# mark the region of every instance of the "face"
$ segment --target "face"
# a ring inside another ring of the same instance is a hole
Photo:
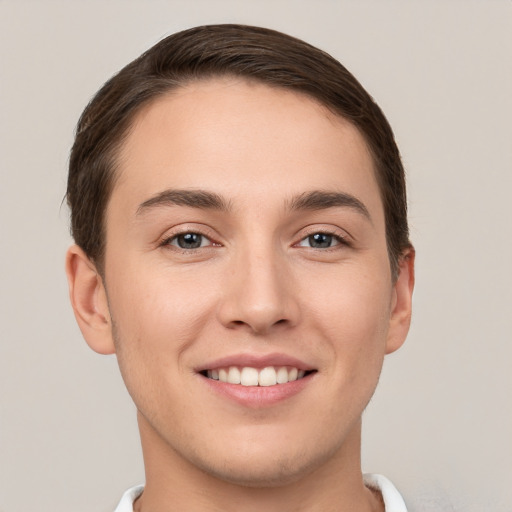
[[[284,482],[339,460],[355,446],[361,415],[376,386],[385,353],[399,347],[408,328],[396,319],[402,301],[399,282],[392,282],[386,244],[383,209],[370,155],[358,130],[308,98],[292,92],[234,80],[217,80],[191,84],[155,101],[137,117],[119,158],[119,175],[106,214],[105,284],[112,337],[123,377],[139,411],[143,444],[149,453],[153,449],[226,480],[245,484]]]

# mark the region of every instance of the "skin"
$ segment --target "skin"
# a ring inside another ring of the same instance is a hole
[[[402,346],[410,323],[414,254],[411,248],[400,261],[398,280],[392,281],[386,245],[384,214],[371,156],[358,130],[314,101],[297,93],[232,79],[218,79],[187,85],[153,102],[138,115],[120,153],[118,179],[107,208],[105,270],[103,279],[81,249],[73,245],[67,253],[67,268],[71,299],[83,336],[96,352],[117,354],[123,378],[136,405],[146,468],[146,488],[135,509],[157,512],[171,510],[363,511],[383,510],[380,498],[363,486],[360,464],[361,415],[375,389],[385,355]],[[273,404],[241,404],[212,390],[207,379],[197,372],[216,359],[239,354],[260,356],[277,353],[295,357],[315,370],[300,391]],[[224,209],[162,201],[163,191],[202,191],[222,197]],[[364,209],[349,204],[302,206],[296,200],[315,190],[355,198]],[[201,248],[180,248],[178,234],[200,233]],[[329,247],[311,246],[313,233],[329,233]]]

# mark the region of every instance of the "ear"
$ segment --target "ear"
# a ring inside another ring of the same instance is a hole
[[[94,264],[79,246],[73,245],[68,250],[66,256],[66,271],[68,282],[70,299],[78,325],[88,345],[95,351],[102,354],[111,354],[115,352],[113,340],[111,320],[106,293],[103,280]]]
[[[402,346],[408,333],[410,325],[412,309],[412,297],[414,286],[414,273],[415,251],[412,247],[402,253],[399,262],[399,274],[393,288],[392,307],[388,335],[386,345],[386,354],[392,353]]]

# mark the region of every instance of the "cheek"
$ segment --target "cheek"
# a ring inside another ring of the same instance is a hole
[[[198,308],[191,307],[193,301],[184,294],[180,294],[163,280],[151,281],[151,277],[140,274],[129,282],[111,284],[113,289],[109,298],[113,325],[113,333],[119,367],[127,389],[138,409],[149,419],[153,418],[154,411],[160,410],[162,415],[172,418],[172,411],[165,408],[169,402],[164,395],[176,389],[184,368],[182,356],[198,328]],[[180,394],[187,395],[187,389],[181,389]]]
[[[323,276],[319,273],[315,277],[315,287],[309,289],[308,300],[316,313],[322,316],[324,325],[333,330],[332,335],[337,331],[352,330],[363,335],[376,329],[380,331],[387,326],[389,320],[391,303],[391,283],[377,271],[373,272],[363,272],[353,267],[342,268],[338,274],[327,274]]]
[[[166,343],[182,339],[187,330],[194,331],[210,306],[211,298],[199,279],[189,280],[186,272],[171,272],[165,269],[150,265],[132,265],[132,269],[128,271],[129,279],[120,279],[116,275],[114,281],[109,282],[109,301],[113,318],[123,325],[123,331],[131,337],[143,338],[145,343],[156,343],[160,341]]]
[[[110,309],[114,328],[114,339],[120,368],[128,388],[149,387],[153,383],[166,381],[190,371],[186,364],[187,350],[205,332],[211,332],[216,298],[214,287],[204,285],[204,280],[200,279],[191,280],[187,272],[173,272],[155,265],[132,265],[131,269],[126,265],[129,270],[125,275],[131,275],[131,279],[119,278],[119,274],[112,273],[113,279],[107,283]]]
[[[360,379],[366,376],[371,380],[378,376],[384,355],[389,324],[391,300],[391,284],[385,279],[379,278],[377,272],[369,274],[358,273],[356,269],[350,269],[336,278],[325,279],[322,293],[317,292],[310,299],[313,308],[311,317],[313,323],[312,328],[326,340],[332,353],[334,371],[340,371],[340,366],[345,379]]]

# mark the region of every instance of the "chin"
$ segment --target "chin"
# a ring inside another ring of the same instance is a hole
[[[275,488],[284,486],[294,483],[312,471],[310,467],[304,467],[304,464],[293,464],[288,461],[277,460],[275,459],[269,463],[268,459],[264,464],[259,461],[244,461],[242,464],[227,460],[221,468],[216,463],[215,467],[203,465],[202,469],[211,476],[218,479],[237,486],[255,488]]]
[[[197,453],[192,462],[203,471],[214,478],[239,486],[254,488],[275,488],[285,486],[293,483],[312,473],[318,468],[325,464],[332,455],[329,450],[319,453],[317,444],[315,453],[308,453],[304,451],[298,452],[296,444],[290,447],[290,452],[283,451],[283,446],[278,449],[267,450],[257,449],[238,450],[232,453],[224,453],[224,457],[212,456],[206,458]]]

